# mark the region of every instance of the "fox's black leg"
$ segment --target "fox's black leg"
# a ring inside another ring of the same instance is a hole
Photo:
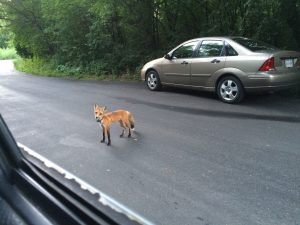
[[[128,138],[132,137],[131,136],[131,129],[129,127],[129,131]]]
[[[102,128],[103,138],[101,141],[101,143],[104,143],[105,141],[105,130],[106,129]]]
[[[126,122],[124,127],[127,127],[129,129],[128,138],[132,137],[131,136],[131,134],[130,123],[128,122]]]
[[[118,121],[120,122],[120,126],[124,129],[123,130],[120,136],[121,137],[125,136],[124,135],[124,134],[126,127],[125,128],[124,124],[122,120]]]
[[[111,145],[110,133],[110,129],[108,128],[107,130],[108,142],[107,144],[108,146]]]
[[[121,137],[125,136],[124,135],[125,130],[124,128],[120,136]]]

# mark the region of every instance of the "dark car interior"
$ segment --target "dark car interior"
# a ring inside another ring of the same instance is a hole
[[[126,215],[116,211],[107,205],[99,204],[99,194],[94,194],[88,193],[80,188],[73,180],[67,180],[55,171],[45,167],[42,163],[32,157],[21,152],[10,132],[1,115],[0,116],[0,210],[0,225],[39,225],[62,224],[66,225],[93,224],[143,224],[130,219]]]

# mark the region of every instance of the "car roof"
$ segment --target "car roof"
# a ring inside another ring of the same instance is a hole
[[[181,45],[186,43],[194,41],[209,40],[214,40],[219,39],[227,41],[239,54],[244,55],[254,54],[250,50],[241,45],[234,40],[235,38],[248,39],[250,39],[245,37],[239,36],[212,36],[210,37],[202,37],[196,38],[186,41],[178,46],[171,51],[173,51]]]
[[[225,40],[223,39],[231,40],[235,38],[239,38],[248,39],[248,38],[240,36],[211,36],[209,37],[200,37],[189,40],[186,42],[192,41],[196,41],[206,39],[211,39],[209,40],[216,39],[221,39]]]

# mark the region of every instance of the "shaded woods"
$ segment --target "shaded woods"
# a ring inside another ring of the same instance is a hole
[[[1,18],[9,27],[14,34],[14,44],[21,57],[39,59],[46,63],[51,63],[58,70],[64,70],[70,68],[76,68],[79,72],[99,75],[133,73],[138,70],[143,63],[150,59],[160,56],[183,41],[200,36],[231,35],[239,35],[259,39],[285,49],[300,50],[300,0],[258,0],[254,1],[232,0],[188,0],[182,1],[174,0],[28,0],[0,0]]]

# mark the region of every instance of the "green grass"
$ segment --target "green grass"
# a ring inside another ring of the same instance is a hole
[[[15,49],[13,48],[3,48],[5,49],[0,48],[0,60],[12,59],[16,59],[20,56],[18,56]]]
[[[48,61],[36,58],[32,59],[25,59],[19,58],[14,61],[15,68],[20,71],[31,74],[40,76],[57,77],[67,78],[71,79],[90,80],[140,80],[139,73],[129,74],[128,73],[119,75],[113,74],[108,74],[106,73],[102,74],[98,72],[98,74],[94,74],[84,70],[79,67],[70,67],[63,65],[58,65],[51,61]]]
[[[56,77],[60,77],[69,79],[92,80],[104,80],[108,81],[113,80],[123,81],[127,80],[140,80],[140,76],[139,73],[140,69],[137,69],[136,73],[132,74],[126,73],[121,75],[107,74],[106,71],[103,75],[99,70],[97,75],[95,74],[83,71],[81,68],[72,67],[68,67],[64,65],[58,65],[51,61],[48,61],[36,58],[34,59],[23,59],[18,57],[15,61],[14,59],[15,68],[20,71],[31,74],[41,76]],[[290,96],[300,98],[300,86],[290,90],[281,91],[280,94],[286,96]]]

